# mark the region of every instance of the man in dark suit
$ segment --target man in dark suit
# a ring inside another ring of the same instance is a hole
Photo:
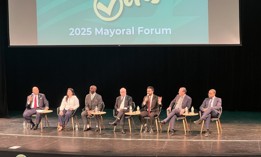
[[[120,96],[117,97],[116,100],[114,108],[117,116],[115,121],[109,124],[113,125],[117,125],[117,124],[119,121],[122,128],[122,134],[125,134],[124,128],[125,116],[125,112],[129,111],[130,106],[132,105],[133,101],[131,96],[127,95],[127,92],[125,88],[121,88],[120,91]]]
[[[26,108],[23,114],[24,119],[29,123],[31,123],[31,129],[37,130],[39,124],[41,120],[41,114],[36,112],[36,110],[48,110],[49,108],[49,103],[44,94],[40,93],[38,87],[33,87],[32,90],[32,94],[31,94],[27,97]],[[33,115],[36,114],[36,125],[32,120],[32,115]]]
[[[140,120],[142,124],[145,128],[145,132],[150,131],[148,132],[153,133],[153,125],[155,121],[155,117],[159,115],[159,108],[162,104],[162,97],[160,97],[154,94],[154,88],[152,86],[148,86],[147,89],[147,94],[148,95],[144,96],[143,101],[141,107],[142,105],[140,116]],[[150,127],[148,130],[147,124],[145,122],[144,117],[145,117],[148,116],[150,117]]]
[[[211,119],[212,118],[217,118],[221,113],[222,103],[222,99],[215,96],[216,94],[216,90],[214,89],[210,89],[208,93],[208,98],[205,98],[201,106],[200,107],[201,112],[203,113],[201,117],[196,121],[193,122],[200,125],[204,119],[206,123],[205,123],[207,131],[206,130],[205,136],[209,136],[210,132],[209,131],[209,127]]]
[[[90,112],[95,110],[96,106],[98,111],[101,111],[103,106],[102,105],[103,103],[102,96],[97,93],[96,94],[97,87],[95,85],[91,85],[89,89],[89,94],[86,95],[85,100],[85,110],[81,113],[82,121],[83,119],[83,124],[86,125],[87,123],[87,126],[84,131],[87,131],[91,129],[90,122],[90,117],[94,116],[90,113]],[[98,125],[98,118],[100,118],[100,116],[95,116]],[[99,131],[98,130],[97,126],[95,131]]]
[[[178,94],[171,102],[167,110],[168,111],[170,112],[168,116],[162,122],[161,120],[161,124],[166,124],[170,119],[170,131],[171,135],[174,135],[174,126],[176,118],[183,115],[186,107],[189,109],[191,107],[192,99],[187,95],[186,94],[187,91],[185,87],[181,87],[178,92]]]

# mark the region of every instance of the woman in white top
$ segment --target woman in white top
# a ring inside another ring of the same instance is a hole
[[[60,106],[60,111],[58,116],[58,120],[59,124],[58,127],[58,131],[62,131],[68,123],[71,115],[75,109],[76,110],[79,106],[79,101],[77,97],[76,97],[73,89],[72,88],[68,88],[67,91],[67,95],[65,96],[64,97]]]

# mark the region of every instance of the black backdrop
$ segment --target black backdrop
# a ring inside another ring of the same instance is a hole
[[[116,97],[119,93],[119,88],[124,86],[137,104],[141,103],[143,95],[146,95],[146,87],[150,85],[154,86],[156,94],[163,96],[163,104],[166,106],[177,93],[179,87],[184,86],[188,89],[188,93],[193,99],[193,106],[198,107],[206,96],[209,89],[214,87],[217,91],[217,95],[223,99],[223,106],[225,110],[261,111],[261,94],[260,90],[261,84],[261,64],[260,15],[259,11],[258,0],[245,1],[241,1],[241,26],[242,46],[173,46],[151,47],[83,47],[8,47],[7,42],[7,23],[6,0],[0,0],[1,12],[0,18],[1,20],[1,44],[0,48],[1,58],[1,67],[6,66],[1,72],[1,108],[4,108],[7,104],[3,105],[2,98],[7,98],[8,106],[9,110],[20,110],[24,109],[26,97],[31,91],[31,87],[35,85],[39,87],[41,91],[46,94],[53,108],[58,106],[68,87],[73,87],[81,103],[82,108],[84,105],[84,97],[88,93],[88,89],[91,84],[97,85],[98,91],[103,97],[107,108],[112,108]],[[3,91],[6,91],[7,97],[3,96]],[[5,83],[2,79],[7,79]],[[3,74],[7,74],[5,78]]]

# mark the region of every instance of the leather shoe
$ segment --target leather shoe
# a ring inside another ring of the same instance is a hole
[[[91,130],[91,127],[84,129],[84,131],[88,131]]]
[[[207,130],[204,136],[207,137],[210,135],[210,132],[208,131]]]
[[[160,121],[160,123],[163,125],[167,123],[164,121]]]
[[[95,132],[99,132],[99,128],[97,128],[96,127]]]
[[[201,124],[203,120],[199,119],[199,120],[194,121],[195,124]]]
[[[31,125],[30,129],[32,130],[35,126],[34,122],[33,124],[32,122]]]
[[[33,130],[37,130],[38,128],[38,124],[36,124],[33,128]]]
[[[115,126],[118,124],[114,122],[110,122],[109,124]]]

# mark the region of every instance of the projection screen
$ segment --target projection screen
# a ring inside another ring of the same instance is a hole
[[[241,44],[240,39],[240,17],[239,0],[8,0],[9,16],[9,34],[10,46],[37,46],[76,45],[173,45],[236,45]]]

